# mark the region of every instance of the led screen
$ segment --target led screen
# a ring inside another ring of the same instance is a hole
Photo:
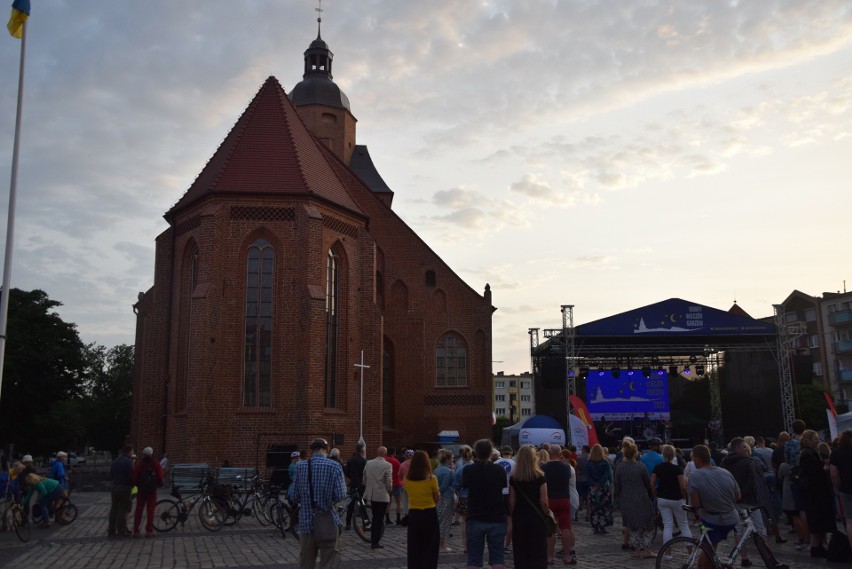
[[[645,378],[640,370],[622,371],[616,379],[610,370],[593,370],[588,373],[586,381],[587,395],[586,400],[589,412],[593,420],[597,420],[605,416],[608,421],[619,421],[636,419],[669,420],[670,416],[667,371],[652,370],[649,378]]]

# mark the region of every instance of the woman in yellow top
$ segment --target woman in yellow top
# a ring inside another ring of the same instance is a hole
[[[428,455],[423,451],[417,451],[411,459],[411,463],[403,483],[404,490],[408,496],[409,506],[407,534],[408,545],[407,560],[407,569],[436,569],[438,564],[439,544],[439,523],[437,515],[436,505],[440,498],[437,478],[433,475]]]

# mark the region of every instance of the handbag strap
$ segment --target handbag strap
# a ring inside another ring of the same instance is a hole
[[[525,493],[520,490],[516,488],[517,492],[523,496],[534,510],[538,513],[543,520],[545,520],[545,516],[541,507],[539,503],[538,507]]]
[[[308,468],[308,477],[309,491],[312,509],[313,510],[319,510],[318,506],[315,501],[314,497],[314,493],[312,481],[312,469],[311,465],[312,461],[312,458],[308,460],[307,470]]]

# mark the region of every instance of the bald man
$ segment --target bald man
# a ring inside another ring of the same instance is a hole
[[[387,455],[386,447],[381,446],[377,449],[375,458],[367,462],[364,469],[365,501],[370,501],[372,506],[371,549],[382,549],[380,542],[384,529],[385,514],[387,510],[392,489],[392,465],[384,459]]]

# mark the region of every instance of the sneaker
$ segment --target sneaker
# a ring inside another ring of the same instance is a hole
[[[751,559],[742,559],[741,562],[741,566],[744,567],[750,567],[754,564],[749,560]]]
[[[568,564],[572,565],[576,565],[577,561],[576,552],[572,550],[570,553],[569,559],[567,563]]]

